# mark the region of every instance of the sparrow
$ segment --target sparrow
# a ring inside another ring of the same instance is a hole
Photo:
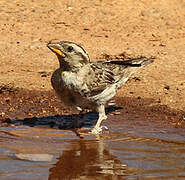
[[[59,61],[59,68],[54,71],[51,78],[51,82],[52,86],[56,92],[59,97],[66,105],[71,106],[78,110],[83,111],[84,109],[88,109],[99,112],[99,117],[95,126],[91,129],[91,133],[95,134],[99,134],[102,130],[101,124],[103,120],[107,119],[105,112],[105,107],[108,102],[116,95],[117,90],[123,86],[133,73],[134,73],[141,68],[153,62],[153,60],[145,57],[134,59],[130,59],[125,61],[119,60],[112,60],[91,62],[88,53],[79,45],[73,42],[65,41],[61,41],[59,42],[51,42],[46,45],[53,53],[55,53]]]

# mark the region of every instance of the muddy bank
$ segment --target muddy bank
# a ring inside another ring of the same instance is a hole
[[[42,91],[19,89],[14,89],[6,87],[7,88],[1,89],[0,98],[0,121],[4,123],[0,125],[5,125],[10,122],[15,121],[21,121],[29,123],[33,125],[40,122],[42,125],[42,119],[44,123],[44,118],[51,119],[50,126],[55,125],[55,120],[57,120],[57,117],[63,117],[63,120],[67,120],[72,121],[75,117],[78,112],[71,111],[70,107],[65,106],[62,102],[58,99],[53,91]],[[119,98],[115,98],[116,106],[110,107],[106,109],[107,113],[109,114],[107,124],[110,118],[122,119],[123,118],[139,124],[139,121],[154,122],[160,123],[162,128],[169,124],[176,127],[185,127],[185,123],[184,119],[185,115],[185,112],[171,109],[164,105],[161,105],[160,102],[152,99],[147,99],[140,97],[125,97]],[[86,113],[90,119],[92,115],[92,122],[96,121],[97,117],[96,113],[92,114],[90,113]]]

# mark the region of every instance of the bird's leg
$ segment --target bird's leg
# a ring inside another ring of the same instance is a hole
[[[104,105],[100,105],[99,107],[98,105],[97,112],[99,113],[99,117],[97,122],[94,128],[99,129],[102,121],[107,119],[107,117],[105,113],[105,106]]]
[[[100,133],[102,130],[100,126],[102,121],[107,119],[107,117],[105,113],[105,106],[104,105],[100,105],[99,107],[98,105],[97,112],[99,113],[99,117],[97,122],[93,129],[92,128],[91,133],[96,134]]]

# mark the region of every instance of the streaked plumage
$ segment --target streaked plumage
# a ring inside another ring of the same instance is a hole
[[[64,41],[54,43],[49,43],[48,48],[54,52],[57,56],[60,64],[60,66],[53,74],[51,80],[52,85],[58,95],[62,101],[66,104],[74,107],[79,110],[88,109],[96,110],[99,114],[99,118],[95,126],[91,132],[94,133],[99,133],[101,130],[100,126],[101,122],[107,118],[105,114],[105,106],[108,101],[115,96],[117,89],[121,88],[131,75],[139,69],[154,61],[152,59],[142,58],[125,61],[105,61],[91,62],[89,56],[82,47],[72,42]]]

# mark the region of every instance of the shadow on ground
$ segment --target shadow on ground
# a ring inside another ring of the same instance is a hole
[[[1,125],[15,124],[21,124],[29,126],[43,126],[56,127],[62,129],[68,129],[72,128],[72,120],[78,117],[77,112],[73,112],[70,108],[66,106],[58,100],[53,91],[40,91],[20,89],[10,90],[6,89],[0,92],[0,119]],[[171,109],[157,101],[153,99],[146,99],[139,97],[138,98],[132,97],[116,97],[115,100],[117,106],[111,106],[106,109],[106,113],[109,114],[107,123],[110,119],[111,121],[111,116],[115,117],[115,116],[119,117],[120,121],[127,119],[128,120],[137,120],[159,122],[162,125],[170,124],[177,127],[184,127],[185,125],[184,116],[185,118],[185,112]],[[79,117],[79,127],[89,127],[93,126],[97,122],[98,114],[93,112],[89,112]]]
[[[26,118],[22,120],[12,120],[6,121],[8,125],[9,124],[20,125],[24,125],[32,127],[37,126],[44,126],[54,128],[54,127],[57,128],[65,130],[68,129],[73,129],[73,121],[76,119],[78,119],[78,128],[85,127],[85,128],[89,128],[95,125],[98,118],[98,113],[94,112],[86,112],[88,113],[81,114],[63,115],[56,115],[52,116],[38,117]],[[121,107],[112,106],[108,106],[110,107],[106,108],[106,114],[108,114],[116,111],[122,109]]]

